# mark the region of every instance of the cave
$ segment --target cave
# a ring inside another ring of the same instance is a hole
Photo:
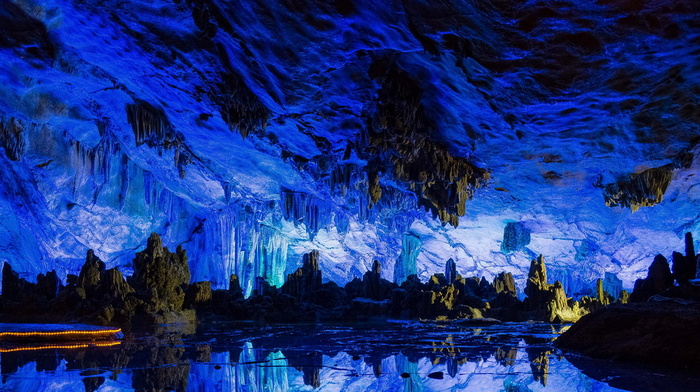
[[[0,9],[0,390],[103,391],[303,390],[432,391],[455,390],[500,391],[688,391],[700,386],[700,212],[700,25],[696,0],[517,1],[513,0],[372,1],[368,0],[123,0],[119,1],[5,0]]]

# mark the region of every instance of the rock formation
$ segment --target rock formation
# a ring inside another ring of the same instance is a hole
[[[320,289],[322,284],[322,275],[320,270],[318,261],[319,253],[315,250],[303,256],[303,265],[293,273],[288,275],[286,281],[282,287],[282,292],[286,294],[301,300],[308,300],[313,292]]]
[[[452,258],[450,258],[446,263],[444,276],[448,284],[450,284],[454,283],[457,276],[456,268],[456,264]]]
[[[700,319],[700,309],[696,306],[690,307],[673,303],[638,303],[625,305],[615,304],[600,309],[582,318],[555,341],[556,346],[577,351],[590,356],[651,364],[696,372],[700,371],[700,361],[697,355],[697,347],[700,347],[700,339],[696,329]]]
[[[527,298],[525,302],[526,306],[534,309],[543,304],[548,296],[549,286],[547,279],[546,267],[543,255],[541,255],[536,259],[532,259],[528,275],[528,279],[524,291]]]
[[[180,245],[175,253],[171,253],[167,247],[163,247],[162,241],[156,233],[152,233],[148,240],[146,249],[136,254],[133,264],[134,272],[129,281],[136,291],[137,295],[147,303],[151,312],[168,311],[181,309],[184,302],[185,293],[183,287],[189,284],[190,274],[186,252]]]
[[[515,281],[513,276],[511,273],[501,272],[494,279],[493,286],[497,294],[503,293],[508,295],[517,296],[517,291]]]
[[[524,303],[520,301],[512,273],[499,273],[491,283],[484,277],[463,278],[457,271],[457,265],[453,259],[447,259],[444,272],[432,275],[425,283],[412,273],[400,286],[381,277],[381,263],[374,261],[371,269],[342,288],[333,282],[322,283],[318,250],[303,255],[301,267],[289,275],[280,288],[258,276],[252,296],[245,298],[236,274],[230,275],[228,290],[213,290],[209,281],[189,283],[190,275],[186,251],[180,246],[174,254],[164,247],[159,236],[154,233],[148,239],[146,248],[135,255],[133,275],[126,279],[117,268],[105,269],[105,265],[92,251],[88,252],[79,276],[70,276],[65,287],[61,286],[54,272],[39,276],[39,284],[30,283],[20,277],[6,263],[3,285],[15,289],[3,293],[3,307],[14,312],[24,307],[34,312],[58,315],[109,324],[192,322],[197,311],[204,318],[220,318],[232,320],[252,319],[270,322],[327,321],[353,321],[387,317],[446,321],[481,320],[485,322],[537,320],[560,322],[574,321],[584,314],[613,301],[612,297],[603,290],[603,281],[598,279],[596,298],[583,297],[579,302],[566,297],[563,285],[559,282],[548,284],[544,256],[532,260],[525,292],[527,296]]]
[[[700,322],[700,288],[688,283],[689,270],[685,269],[694,252],[691,234],[686,234],[686,256],[674,251],[674,274],[672,274],[667,261],[662,255],[657,255],[651,264],[646,278],[637,280],[632,294],[628,296],[626,290],[622,290],[619,299],[610,306],[593,308],[591,313],[583,317],[566,332],[557,339],[556,344],[563,348],[577,351],[590,356],[643,363],[695,372],[700,371],[700,361],[697,357],[697,348],[700,344],[696,327]],[[611,301],[599,280],[597,287],[598,302],[604,304]],[[674,276],[677,280],[677,285],[672,284]],[[582,301],[582,306],[589,306]]]
[[[97,257],[92,249],[87,251],[86,260],[81,268],[76,287],[91,291],[95,290],[100,283],[101,276],[106,269],[104,262]]]
[[[540,319],[552,322],[575,322],[583,315],[599,307],[604,305],[604,302],[597,298],[582,297],[580,301],[575,301],[567,297],[563,286],[561,282],[557,281],[553,284],[547,284],[547,278],[546,267],[544,258],[541,254],[537,259],[532,260],[525,291],[527,297],[524,301],[524,305],[527,310],[534,312],[534,319]],[[602,281],[598,280],[597,285],[602,292]],[[600,296],[609,302],[609,297],[601,293]]]
[[[649,268],[647,277],[644,279],[640,279],[635,282],[634,290],[630,296],[630,302],[643,302],[647,300],[652,296],[660,293],[664,290],[672,286],[673,282],[673,278],[666,258],[661,255],[657,255]]]
[[[2,297],[3,301],[21,301],[30,287],[31,283],[20,277],[18,273],[12,269],[11,265],[7,262],[4,262],[3,266],[2,287]]]
[[[679,285],[686,285],[690,279],[694,279],[696,277],[697,263],[697,257],[695,253],[692,234],[689,232],[685,234],[685,255],[678,252],[673,252],[672,257],[672,272],[673,278],[677,281]]]

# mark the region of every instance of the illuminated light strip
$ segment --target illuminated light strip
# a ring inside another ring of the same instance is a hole
[[[107,347],[119,345],[122,343],[118,341],[112,341],[114,342],[100,343],[86,343],[82,344],[66,345],[46,345],[30,347],[1,348],[0,349],[0,353],[6,353],[22,351],[28,351],[50,349],[77,349],[93,347]]]
[[[0,332],[0,339],[7,337],[50,337],[54,336],[77,335],[101,335],[116,334],[121,332],[120,327],[119,329],[103,330],[72,330],[68,331],[46,332]]]

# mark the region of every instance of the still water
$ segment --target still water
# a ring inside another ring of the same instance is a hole
[[[379,325],[294,325],[210,324],[198,326],[196,331],[170,326],[147,332],[127,333],[120,344],[106,347],[54,348],[9,351],[0,349],[1,391],[337,391],[609,391],[629,390],[650,391],[695,391],[700,381],[689,376],[633,367],[622,367],[606,361],[596,361],[558,351],[551,345],[562,327],[545,324],[509,324],[481,327],[398,322]]]

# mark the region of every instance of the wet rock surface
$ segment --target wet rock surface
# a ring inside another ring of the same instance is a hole
[[[700,315],[700,305],[689,306],[672,303],[637,303],[621,305],[616,304],[603,308],[583,317],[556,340],[556,346],[577,351],[583,354],[595,357],[635,362],[673,368],[693,372],[700,372],[700,358],[698,358]]]

